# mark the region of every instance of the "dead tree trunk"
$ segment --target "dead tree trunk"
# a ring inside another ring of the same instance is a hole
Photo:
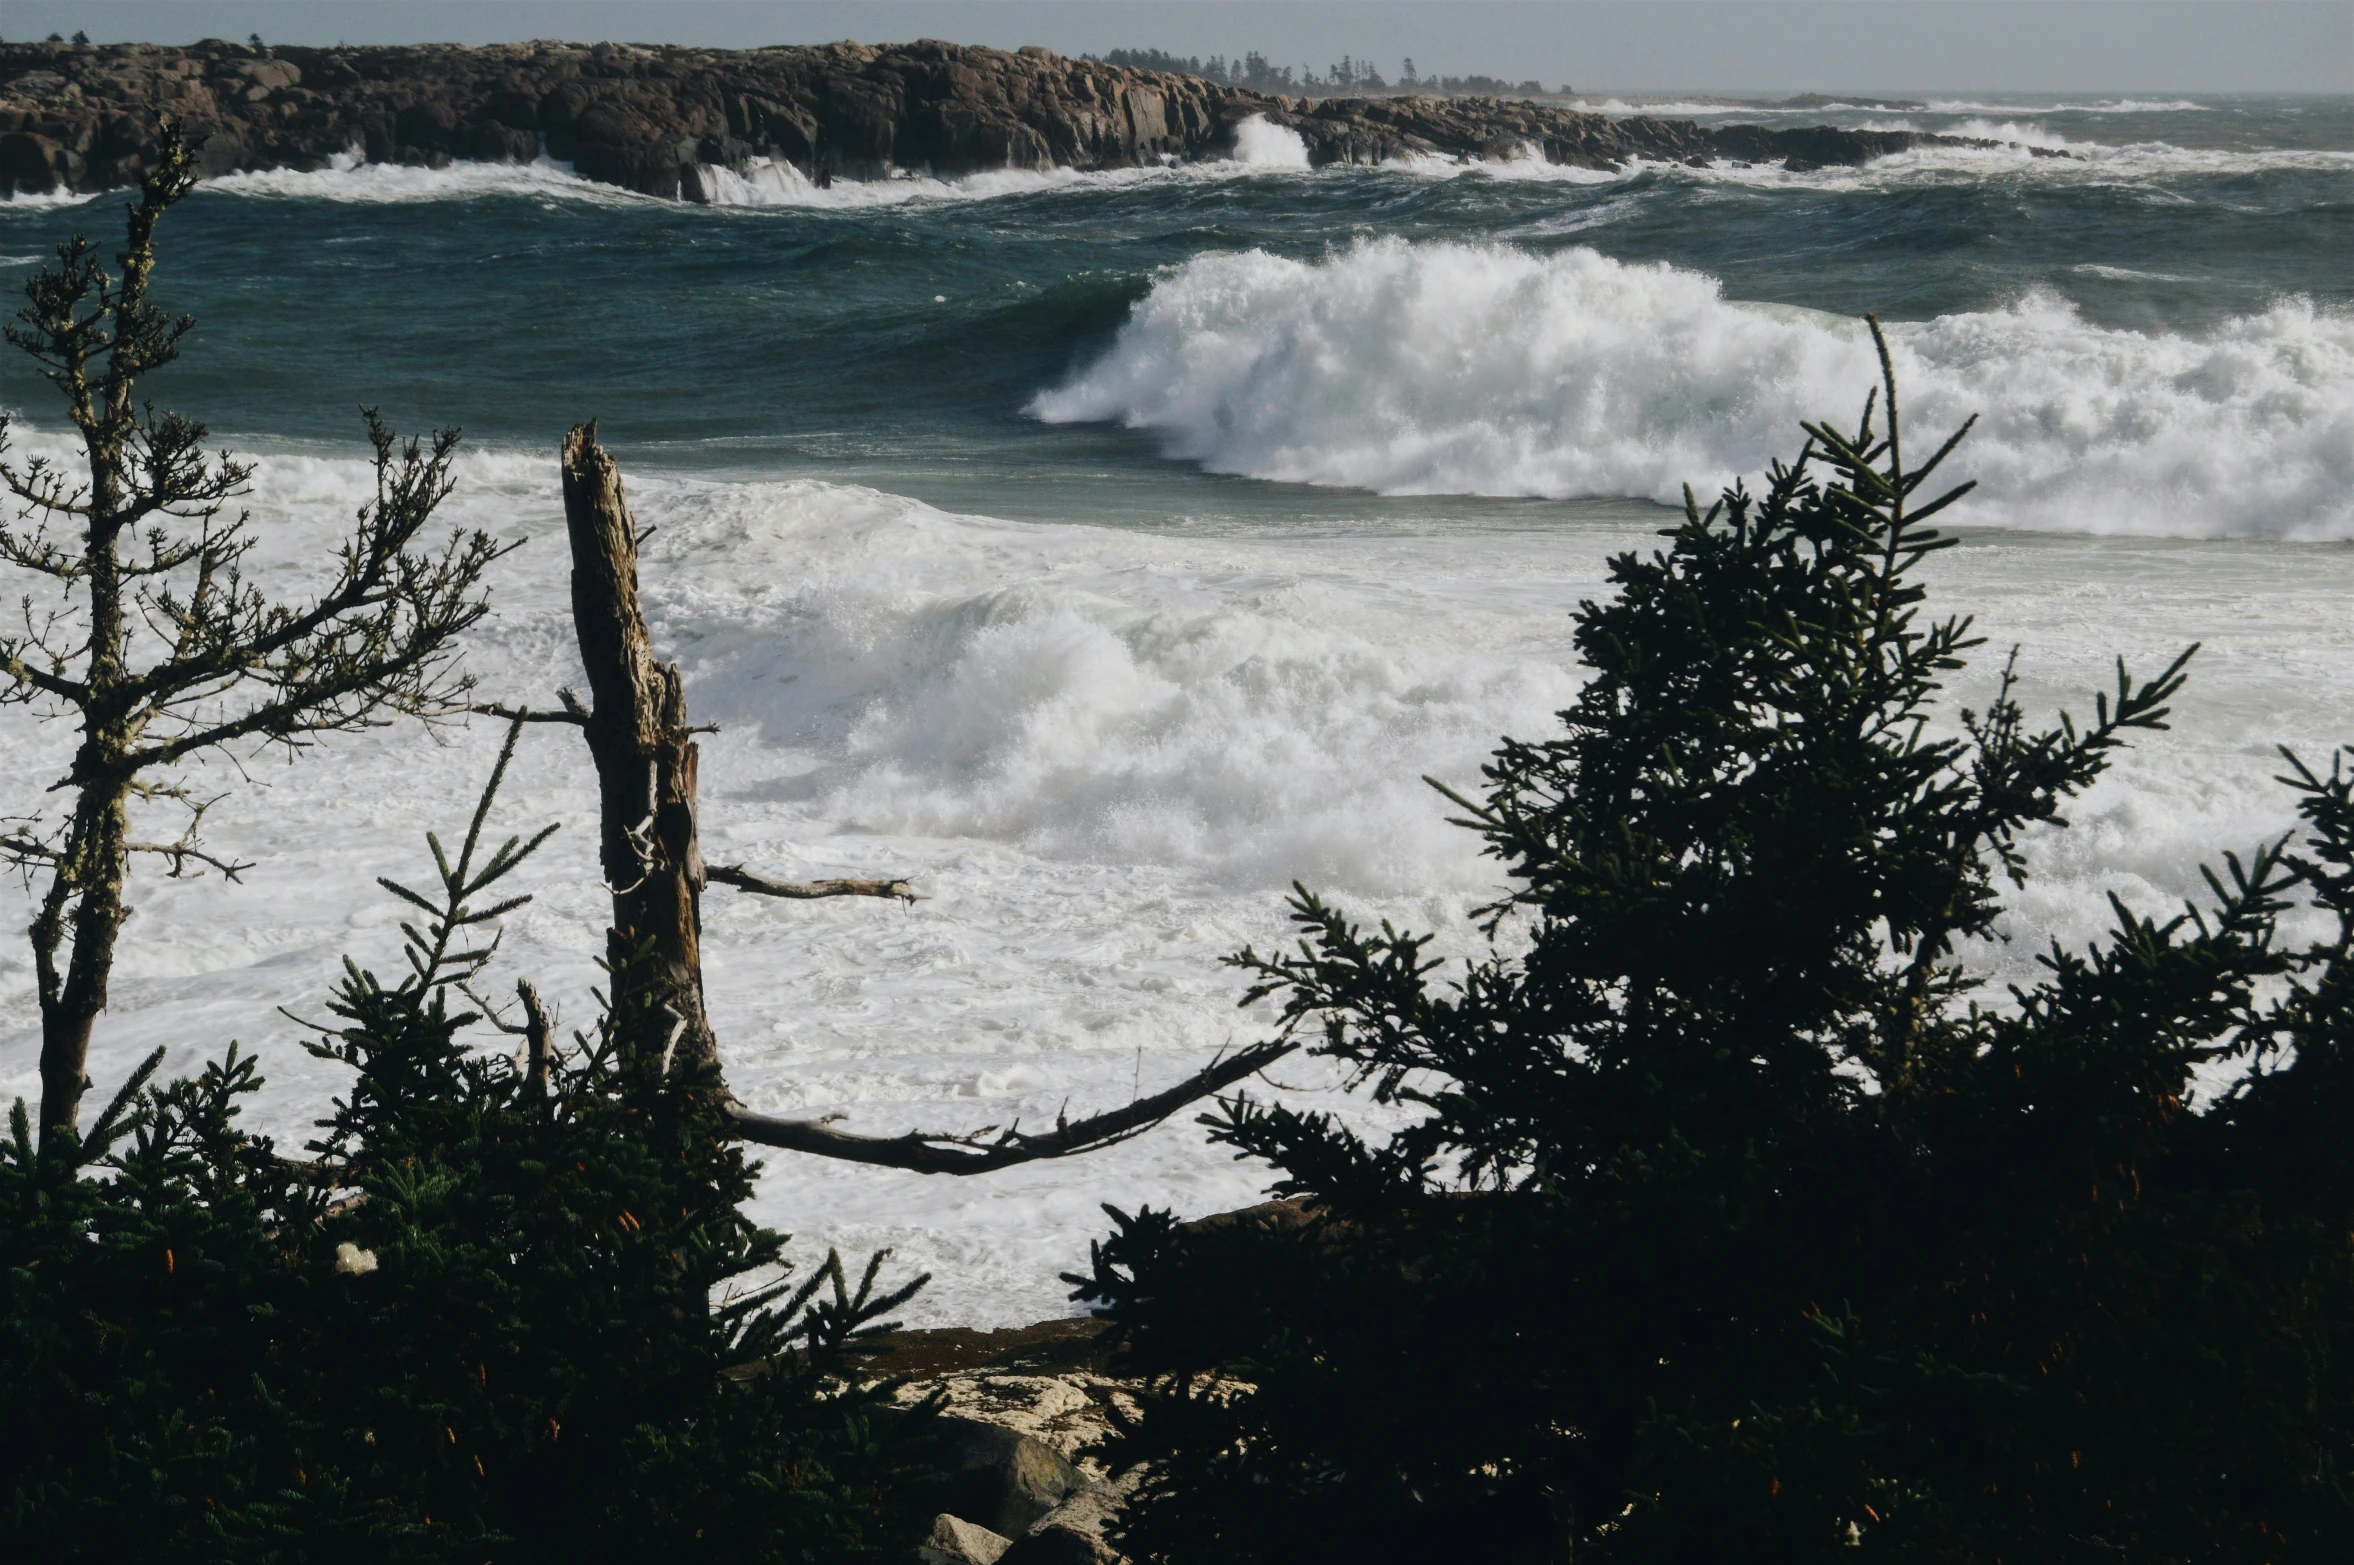
[[[637,534],[616,463],[596,442],[593,423],[570,430],[562,445],[563,492],[573,563],[571,593],[575,626],[594,704],[583,725],[600,780],[600,865],[614,902],[607,954],[617,1015],[645,1014],[663,1031],[666,1056],[715,1061],[717,1052],[703,1002],[699,948],[703,869],[696,837],[697,748],[686,733],[683,684],[677,667],[655,660],[640,605],[637,578]]]
[[[496,705],[476,708],[517,721],[568,721],[582,728],[599,774],[601,867],[614,901],[608,951],[617,1014],[645,1016],[658,1029],[667,1060],[719,1063],[716,1039],[705,1008],[699,952],[701,894],[708,880],[760,895],[794,899],[856,895],[915,900],[905,880],[841,879],[799,884],[774,881],[731,865],[707,871],[698,846],[697,745],[692,741],[679,669],[655,659],[639,602],[636,530],[617,467],[588,424],[572,428],[561,445],[563,490],[573,562],[571,606],[595,707],[585,711],[567,691],[563,712],[529,712]],[[975,1134],[920,1132],[877,1138],[838,1130],[825,1121],[796,1121],[761,1115],[743,1106],[719,1076],[721,1104],[741,1138],[779,1148],[929,1173],[974,1173],[1101,1148],[1145,1132],[1183,1106],[1237,1083],[1297,1047],[1287,1036],[1241,1050],[1161,1092],[1075,1122],[1060,1117],[1052,1131],[988,1130]]]

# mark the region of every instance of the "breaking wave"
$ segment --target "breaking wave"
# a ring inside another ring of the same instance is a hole
[[[1239,124],[1232,157],[1192,163],[1174,161],[1145,167],[1087,171],[1066,168],[990,170],[946,179],[918,171],[900,171],[891,178],[871,181],[838,180],[821,187],[791,163],[755,157],[743,173],[706,165],[699,171],[714,205],[855,209],[919,202],[970,201],[1074,189],[1105,189],[1154,181],[1222,179],[1269,172],[1309,170],[1307,146],[1296,133],[1253,115]]]
[[[1029,411],[1048,422],[1113,421],[1161,432],[1168,453],[1225,473],[1394,493],[1677,498],[1687,481],[1704,494],[1790,450],[1798,417],[1852,416],[1876,373],[1862,322],[1803,309],[1727,301],[1713,277],[1666,264],[1628,265],[1580,247],[1545,256],[1506,247],[1382,239],[1310,264],[1254,251],[1194,258],[1156,284],[1099,359],[1033,400]],[[2354,538],[2354,321],[2293,298],[2195,336],[2122,331],[2086,323],[2067,302],[2038,291],[2004,308],[1893,326],[1890,333],[1912,427],[1925,433],[1981,416],[1958,468],[1980,482],[1966,519],[2039,529],[2200,536]]]

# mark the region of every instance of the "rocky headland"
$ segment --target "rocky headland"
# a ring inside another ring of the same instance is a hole
[[[1607,170],[1637,160],[1772,162],[1796,169],[1855,164],[1924,144],[1991,146],[1919,133],[1724,125],[1600,114],[1495,98],[1301,98],[1266,95],[1194,77],[1114,67],[1033,47],[1011,52],[931,41],[734,50],[545,42],[489,46],[259,48],[213,40],[191,46],[0,44],[0,193],[87,192],[133,184],[152,159],[163,122],[180,124],[206,178],[249,170],[322,168],[359,161],[439,167],[454,161],[566,161],[582,176],[661,198],[712,201],[719,171],[787,163],[818,184],[924,170],[945,177],[1006,168],[1099,170],[1228,156],[1239,125],[1255,116],[1297,132],[1313,165],[1381,162],[1407,154],[1491,158],[1539,155],[1553,162]]]

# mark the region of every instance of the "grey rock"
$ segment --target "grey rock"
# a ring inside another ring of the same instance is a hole
[[[1086,1479],[1059,1450],[1020,1431],[969,1417],[942,1415],[935,1420],[929,1449],[919,1459],[930,1471],[918,1487],[927,1509],[972,1521],[1010,1538],[1020,1534],[1086,1486]]]
[[[944,1513],[936,1517],[932,1531],[917,1550],[922,1565],[995,1565],[1011,1546],[1012,1540],[953,1515]]]
[[[1106,1535],[1106,1529],[1120,1514],[1143,1476],[1143,1469],[1137,1468],[1083,1490],[1034,1524],[999,1560],[997,1565],[1125,1565],[1126,1559]]]

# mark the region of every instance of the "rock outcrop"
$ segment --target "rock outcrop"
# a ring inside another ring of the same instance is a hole
[[[457,160],[568,162],[583,176],[658,197],[710,202],[721,193],[721,174],[786,163],[817,184],[918,170],[949,176],[1006,168],[1108,169],[1227,155],[1240,123],[1255,116],[1298,132],[1313,164],[1375,163],[1414,153],[1454,158],[1532,156],[1603,169],[1634,159],[1788,161],[1795,167],[1857,163],[1923,143],[1982,145],[1906,132],[1784,130],[1602,115],[1498,99],[1346,98],[1316,101],[1259,94],[1194,77],[1107,66],[1033,47],[1011,52],[931,41],[880,47],[853,43],[740,51],[600,43],[261,49],[213,40],[191,46],[0,44],[0,192],[91,191],[134,183],[153,157],[162,120],[180,123],[207,178],[243,170],[323,168],[361,160],[438,167]]]

